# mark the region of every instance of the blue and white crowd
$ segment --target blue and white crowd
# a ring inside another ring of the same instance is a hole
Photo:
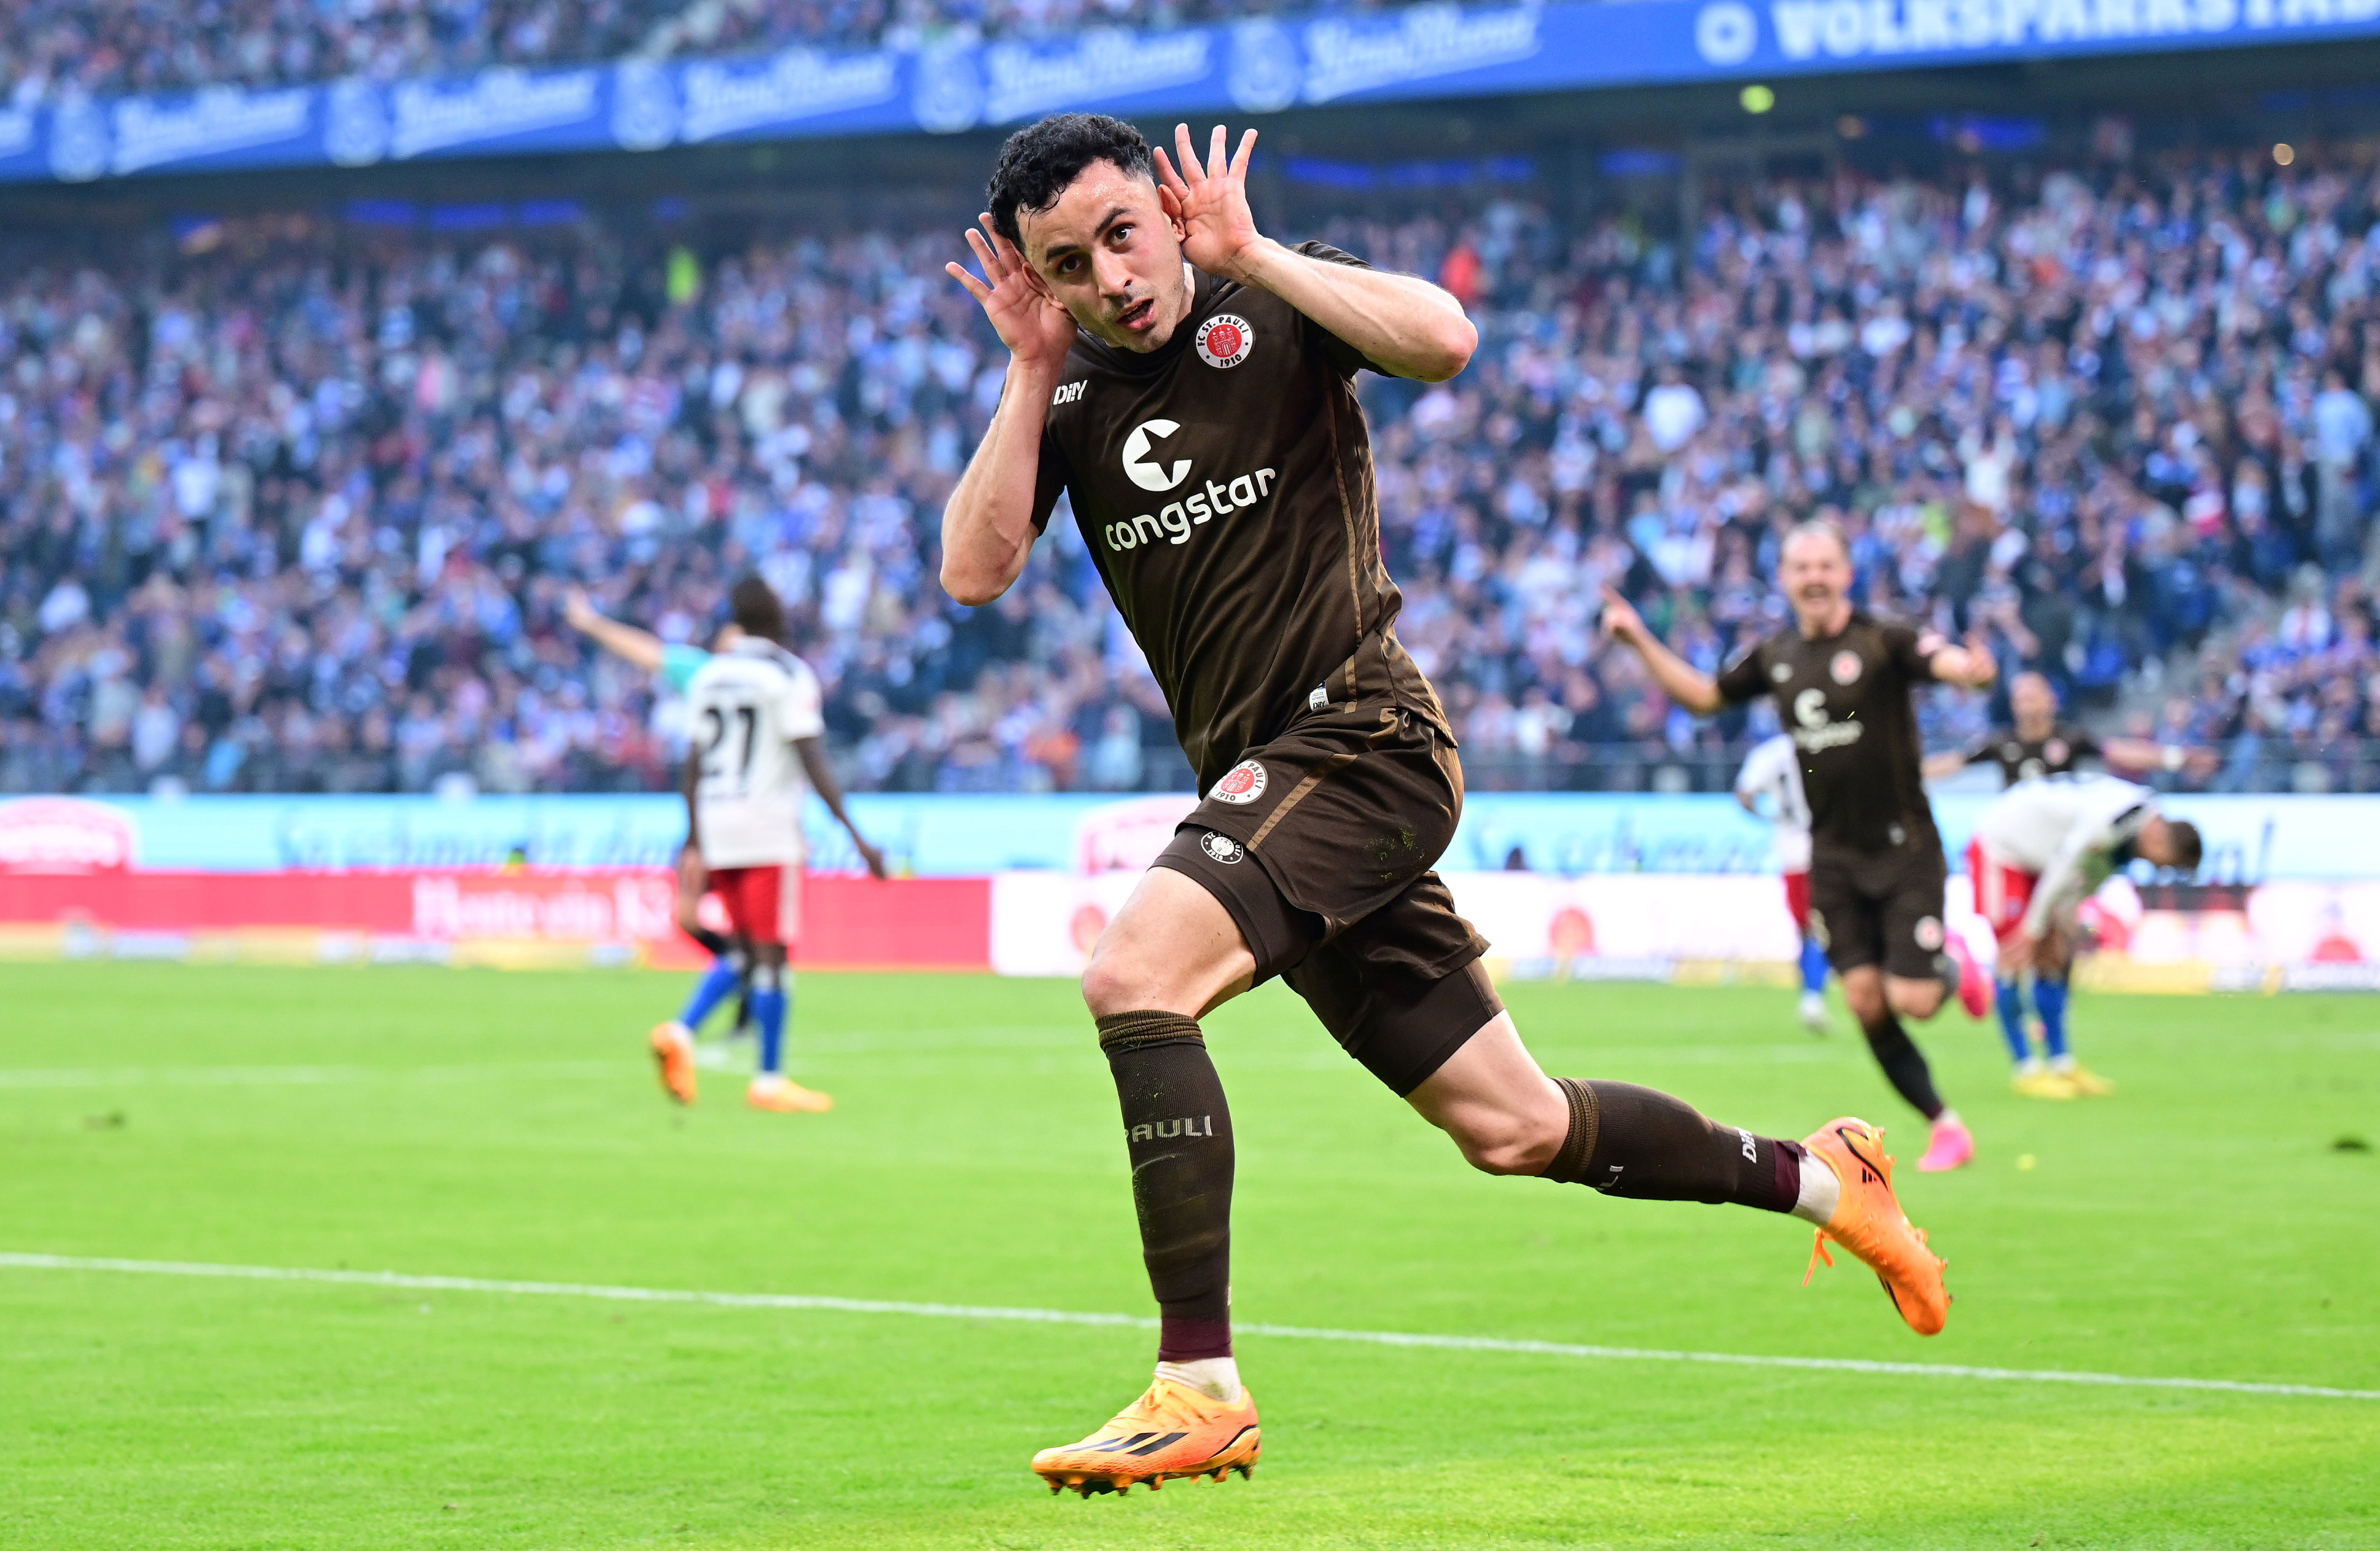
[[[563,624],[567,588],[672,639],[703,640],[735,574],[757,565],[795,605],[798,642],[828,686],[831,743],[854,786],[912,790],[1127,790],[1186,782],[1163,703],[1063,520],[1009,599],[981,611],[953,606],[935,585],[940,508],[996,400],[1002,357],[973,306],[941,273],[959,231],[786,232],[737,248],[620,239],[598,214],[577,227],[433,237],[285,218],[235,224],[203,255],[12,241],[0,303],[0,790],[419,790],[460,776],[490,791],[667,786],[681,727],[668,697]],[[2274,162],[2264,152],[1722,186],[1683,241],[1609,213],[1566,229],[1524,192],[1488,190],[1394,224],[1318,219],[1313,235],[1448,285],[1482,325],[1475,366],[1440,388],[1368,379],[1389,563],[1407,594],[1402,635],[1444,692],[1479,784],[1640,783],[1669,765],[1711,785],[1768,713],[1695,723],[1596,637],[1598,588],[1620,586],[1686,655],[1708,666],[1785,616],[1768,576],[1783,527],[1827,515],[1852,534],[1863,598],[2046,672],[2077,708],[2135,732],[2229,752],[2209,783],[2369,784],[2356,752],[2380,727],[2370,532],[2380,378],[2380,185],[2369,160]],[[1933,743],[1963,742],[1994,713],[1985,698],[1941,693],[1926,710]]]
[[[21,107],[82,96],[179,92],[210,86],[273,87],[349,78],[386,81],[504,67],[561,67],[628,56],[652,59],[778,49],[796,44],[831,48],[931,45],[1052,35],[1095,24],[1154,29],[1223,19],[1269,8],[1243,0],[12,0],[0,56],[0,103]],[[1306,7],[1373,11],[1379,5]]]

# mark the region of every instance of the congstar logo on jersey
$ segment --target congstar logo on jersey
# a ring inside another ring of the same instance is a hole
[[[1107,524],[1101,531],[1111,551],[1123,551],[1164,540],[1175,545],[1185,543],[1197,527],[1237,511],[1246,510],[1268,497],[1277,471],[1262,468],[1224,479],[1209,479],[1158,511]],[[1189,458],[1165,459],[1159,445],[1183,429],[1172,419],[1153,418],[1135,426],[1123,442],[1121,461],[1125,477],[1137,488],[1156,493],[1172,492],[1192,478],[1193,465]]]
[[[1795,745],[1805,752],[1815,752],[1848,745],[1858,742],[1864,733],[1864,725],[1856,721],[1833,721],[1828,709],[1824,691],[1815,688],[1804,688],[1794,697],[1793,711],[1797,725],[1791,733]]]

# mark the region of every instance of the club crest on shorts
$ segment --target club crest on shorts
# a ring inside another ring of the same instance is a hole
[[[1245,805],[1257,801],[1265,792],[1268,778],[1265,768],[1256,759],[1246,759],[1234,767],[1222,777],[1208,794],[1208,799],[1233,805]]]
[[[1199,357],[1211,367],[1225,369],[1235,367],[1246,359],[1253,346],[1253,331],[1245,320],[1235,314],[1217,314],[1200,326],[1194,340]]]
[[[1204,833],[1199,843],[1206,854],[1217,863],[1227,865],[1235,865],[1242,861],[1245,854],[1244,847],[1234,838],[1209,830]]]
[[[1941,950],[1945,940],[1944,926],[1937,916],[1928,915],[1920,918],[1914,925],[1913,939],[1920,948],[1928,951]]]
[[[1857,681],[1861,675],[1863,664],[1857,653],[1844,648],[1834,655],[1829,665],[1830,675],[1838,685],[1848,685]]]

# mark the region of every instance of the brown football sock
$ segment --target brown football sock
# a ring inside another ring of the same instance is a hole
[[[1160,1314],[1160,1361],[1183,1362],[1230,1355],[1229,1291],[1230,1215],[1234,1167],[1232,1136],[1224,1093],[1195,1019],[1166,1012],[1135,1012],[1101,1017],[1096,1023],[1117,1087],[1133,1172],[1134,1194],[1147,1266]]]
[[[1798,1144],[1715,1123],[1679,1098],[1633,1084],[1554,1079],[1570,1098],[1571,1119],[1565,1144],[1544,1176],[1563,1182],[1584,1183],[1604,1194],[1626,1198],[1735,1204],[1782,1213],[1792,1211],[1799,1194],[1803,1150]]]

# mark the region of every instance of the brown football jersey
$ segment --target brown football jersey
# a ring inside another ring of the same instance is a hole
[[[2073,773],[2083,759],[2104,757],[2097,737],[2078,725],[2058,721],[2042,740],[2024,739],[2014,728],[1991,733],[1976,740],[1961,752],[1969,764],[1989,761],[2000,768],[2005,786],[2035,777]]]
[[[1914,629],[1854,610],[1843,632],[1819,640],[1805,639],[1792,624],[1759,642],[1738,658],[1717,680],[1720,695],[1730,703],[1744,703],[1764,693],[1774,696],[1779,715],[1799,755],[1815,848],[1874,853],[1900,847],[1913,837],[1938,847],[1939,841],[1921,777],[1921,748],[1911,690],[1934,677]]]
[[[1368,431],[1351,382],[1365,357],[1271,293],[1197,273],[1190,314],[1164,346],[1144,355],[1120,350],[1079,333],[1051,402],[1040,447],[1035,522],[1044,526],[1062,489],[1101,576],[1172,709],[1179,740],[1204,789],[1309,709],[1379,698],[1420,716],[1452,741],[1433,690],[1393,635],[1402,598],[1382,565]],[[1359,268],[1362,261],[1312,241],[1297,251]]]

